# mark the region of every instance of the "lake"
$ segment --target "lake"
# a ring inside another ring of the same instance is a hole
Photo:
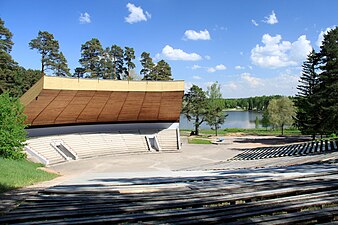
[[[250,111],[226,111],[225,113],[229,115],[225,118],[225,122],[221,127],[221,129],[228,128],[255,128],[255,120],[257,115],[260,120],[261,120],[262,116],[262,112]],[[193,121],[188,121],[185,115],[181,114],[180,119],[180,129],[192,129],[194,128],[193,123]],[[205,122],[199,127],[202,129],[212,129]]]

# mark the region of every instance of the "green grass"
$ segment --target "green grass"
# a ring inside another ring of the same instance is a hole
[[[48,173],[36,168],[44,166],[41,164],[35,163],[25,160],[12,160],[0,158],[0,193],[8,191],[14,189],[26,186],[31,185],[38,182],[50,180],[58,176],[59,175]]]
[[[211,144],[211,141],[197,138],[192,138],[194,139],[188,139],[188,143],[191,144]]]
[[[227,129],[222,129],[218,130],[218,134],[221,135],[228,135],[234,133],[242,133],[246,135],[281,135],[281,130],[274,130],[270,129],[266,130],[265,128],[261,128],[255,129],[256,128],[251,129],[233,128],[225,128]],[[284,135],[286,136],[293,135],[301,135],[301,132],[297,129],[285,129],[284,131]],[[210,129],[201,129],[200,131],[200,135],[215,135],[215,131]],[[190,130],[181,130],[182,135],[186,135],[190,134]]]

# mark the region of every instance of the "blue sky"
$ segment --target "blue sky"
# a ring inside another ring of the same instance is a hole
[[[143,51],[150,52],[152,57],[156,60],[164,59],[171,65],[173,78],[185,81],[186,89],[195,83],[204,89],[213,82],[219,81],[224,98],[228,98],[278,94],[285,95],[293,95],[297,92],[296,88],[301,70],[301,65],[311,48],[319,49],[320,39],[327,30],[337,25],[338,17],[338,1],[334,0],[315,1],[311,0],[282,0],[278,1],[268,0],[255,1],[243,0],[236,1],[218,0],[209,1],[187,0],[157,0],[135,1],[99,0],[46,1],[38,0],[32,1],[0,0],[0,16],[14,35],[13,40],[15,44],[11,53],[14,59],[26,68],[40,69],[40,55],[34,50],[29,50],[28,42],[37,36],[39,30],[51,32],[59,42],[60,49],[66,57],[72,72],[79,64],[81,45],[92,38],[98,38],[104,47],[114,45],[133,47],[138,60]],[[136,73],[142,69],[137,59],[136,61]]]

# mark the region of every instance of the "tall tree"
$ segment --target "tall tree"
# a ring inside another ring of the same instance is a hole
[[[297,86],[298,92],[296,96],[295,105],[297,107],[295,121],[296,119],[296,124],[303,134],[311,134],[315,138],[316,133],[322,132],[321,121],[321,116],[318,103],[318,96],[317,94],[319,86],[318,65],[319,56],[313,49],[312,52],[308,55],[307,60],[303,63],[302,68],[302,74],[300,78],[300,84]]]
[[[124,53],[122,48],[116,45],[113,45],[111,48],[111,55],[113,64],[112,71],[112,79],[116,79],[121,80],[123,76],[124,69]]]
[[[163,60],[160,60],[156,65],[154,68],[153,73],[153,80],[162,81],[164,81],[173,80],[171,76],[172,76],[171,72],[171,68],[169,64]]]
[[[224,104],[222,100],[222,95],[220,90],[220,86],[217,81],[216,82],[209,86],[207,88],[208,106],[206,116],[206,121],[209,126],[215,131],[216,137],[218,134],[218,130],[225,121],[225,119],[228,115],[223,112],[224,106]]]
[[[324,125],[326,133],[338,133],[338,69],[338,27],[336,27],[323,36],[324,38],[319,55],[320,53],[320,68],[321,72],[319,76],[319,90],[318,92],[319,108],[322,114],[322,118],[321,123]]]
[[[24,143],[26,140],[26,135],[25,126],[24,122],[26,117],[23,113],[23,107],[20,102],[18,98],[14,98],[10,97],[8,93],[4,93],[0,95],[0,141],[1,145],[0,146],[0,157],[14,159],[21,159],[27,157],[23,151]]]
[[[287,97],[282,97],[278,99],[272,99],[269,104],[268,106],[269,118],[271,124],[277,126],[281,127],[282,133],[283,136],[284,134],[284,127],[287,125],[292,125],[294,120],[293,119],[295,115],[295,110],[293,102]]]
[[[102,54],[101,63],[100,63],[102,67],[102,75],[103,79],[112,79],[113,67],[113,61],[111,53],[111,50],[108,46],[103,52]]]
[[[153,71],[155,64],[153,62],[152,58],[150,57],[150,53],[144,52],[141,55],[141,59],[140,61],[143,68],[142,70],[141,68],[140,74],[143,75],[143,80],[152,80],[153,75]]]
[[[31,49],[37,49],[40,54],[41,54],[41,70],[42,74],[44,74],[46,69],[48,69],[53,65],[55,58],[56,55],[58,55],[59,49],[59,44],[57,40],[55,40],[53,34],[51,34],[46,31],[39,31],[37,38],[33,39],[30,41],[29,45]]]
[[[201,88],[195,85],[193,85],[189,90],[187,94],[185,94],[183,98],[183,102],[182,113],[186,116],[189,121],[193,120],[194,121],[195,131],[195,135],[199,135],[199,128],[201,124],[205,121],[207,112],[208,112],[208,105],[205,93]]]
[[[8,28],[5,27],[5,23],[0,17],[0,68],[3,69],[7,68],[8,69],[12,69],[16,64],[12,58],[10,54],[13,44],[14,44],[12,40],[13,35]]]
[[[126,66],[124,70],[125,74],[127,79],[129,80],[130,76],[130,70],[134,69],[135,68],[135,64],[131,61],[135,59],[135,54],[134,49],[129,47],[125,47],[124,56],[124,61],[126,62]]]
[[[102,58],[103,49],[100,42],[97,38],[92,39],[81,46],[81,57],[79,61],[81,65],[82,65],[86,72],[90,73],[90,77],[93,78],[98,78],[102,75],[101,70],[101,56]]]
[[[56,76],[70,76],[70,70],[68,66],[67,61],[62,52],[60,52],[55,56],[54,61],[51,67],[51,68]]]

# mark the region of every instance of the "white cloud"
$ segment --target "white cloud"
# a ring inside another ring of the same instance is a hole
[[[237,70],[242,70],[246,68],[241,66],[237,65],[239,66],[235,66],[236,71]]]
[[[259,26],[259,25],[253,18],[251,21],[254,26]]]
[[[271,15],[270,15],[264,18],[266,19],[262,21],[268,24],[272,24],[271,25],[278,23],[278,20],[274,11],[272,11]]]
[[[186,39],[193,40],[210,40],[211,38],[209,33],[208,30],[205,29],[204,31],[199,31],[199,32],[192,30],[186,30],[184,34],[184,38]]]
[[[216,65],[215,67],[206,67],[207,71],[207,72],[211,73],[222,70],[226,70],[226,67],[222,64],[218,64],[220,65]]]
[[[146,11],[144,15],[144,13],[142,8],[140,7],[138,7],[131,3],[129,3],[125,6],[129,9],[128,10],[130,13],[125,19],[126,22],[131,24],[143,21],[146,21],[151,18],[151,14],[150,13]]]
[[[316,44],[319,48],[321,46],[324,39],[324,35],[328,33],[330,30],[334,29],[335,26],[331,27],[326,28],[326,29],[325,31],[321,31],[319,35],[318,34],[318,38],[316,42]]]
[[[201,66],[195,64],[190,68],[194,70],[202,68]]]
[[[85,13],[81,13],[79,18],[79,22],[82,24],[86,24],[91,23],[90,15],[86,12]]]
[[[203,57],[207,60],[210,60],[212,58],[208,55],[207,55]]]
[[[199,76],[193,76],[193,79],[199,80],[203,78]]]
[[[271,36],[268,34],[263,34],[262,40],[263,46],[256,45],[256,47],[251,50],[251,59],[254,64],[263,67],[277,68],[291,66],[296,66],[300,64],[305,59],[312,48],[309,40],[307,40],[305,35],[300,36],[297,41],[292,43],[288,41],[281,41],[282,39],[281,35]]]
[[[264,86],[263,80],[259,78],[251,76],[251,74],[249,73],[245,73],[241,74],[241,79],[245,82],[251,87],[253,87]]]
[[[187,53],[180,49],[175,49],[172,47],[168,45],[166,45],[162,50],[161,54],[157,54],[155,58],[159,58],[163,57],[169,60],[175,60],[192,61],[197,61],[202,59],[202,57],[196,53]]]
[[[228,82],[222,86],[226,89],[231,89],[229,90],[234,91],[238,89],[238,86],[235,82],[232,81]]]
[[[211,73],[216,72],[216,69],[212,67],[208,67],[210,68],[207,68],[207,72]]]

